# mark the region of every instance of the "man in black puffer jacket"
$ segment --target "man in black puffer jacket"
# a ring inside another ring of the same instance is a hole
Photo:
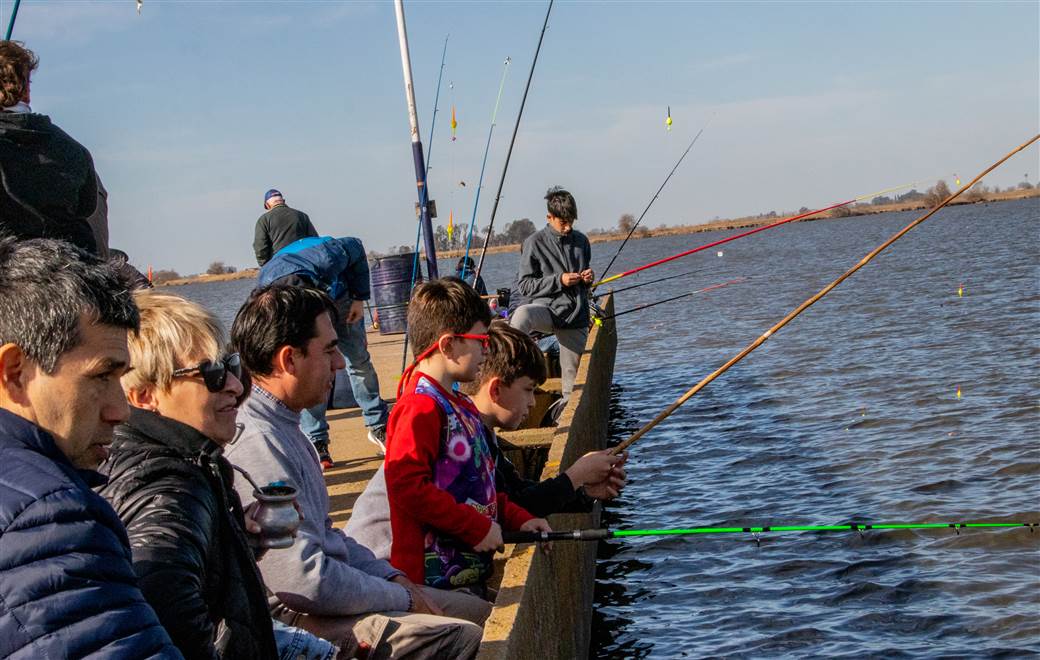
[[[175,643],[188,659],[278,659],[267,596],[244,531],[246,523],[240,501],[232,486],[234,474],[221,449],[236,436],[236,411],[249,389],[237,356],[224,356],[225,335],[217,320],[200,306],[177,296],[145,290],[134,293],[141,312],[141,329],[129,342],[131,370],[122,380],[131,408],[130,420],[116,428],[110,459],[100,467],[110,480],[98,491],[111,503],[126,526],[133,550],[133,562],[143,591]]]
[[[107,453],[114,426],[128,417],[127,403],[118,380],[128,369],[127,332],[138,327],[138,312],[114,268],[61,241],[0,239],[0,657],[14,659],[83,658],[120,660],[134,658],[182,658],[139,589],[131,562],[131,552],[126,532],[110,505],[89,489],[105,480],[94,470]]]

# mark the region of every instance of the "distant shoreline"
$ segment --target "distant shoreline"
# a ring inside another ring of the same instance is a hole
[[[754,216],[714,221],[702,224],[670,226],[656,229],[640,228],[632,235],[632,240],[647,238],[693,234],[705,232],[734,230],[764,226],[798,214],[797,212],[787,212],[781,215],[766,217]],[[929,206],[919,200],[910,202],[896,203],[884,205],[859,204],[818,214],[796,221],[804,222],[925,209]],[[259,268],[247,268],[237,272],[213,275],[203,274],[188,276],[156,283],[155,286],[174,286],[256,278],[259,272]],[[1011,201],[1040,196],[1040,188],[987,194],[983,199],[968,201],[961,198],[951,202],[950,206]],[[598,243],[622,240],[627,236],[624,232],[615,232],[586,234],[591,243]],[[486,252],[493,254],[516,252],[520,250],[521,244],[490,246]],[[447,250],[438,253],[438,258],[452,259],[463,256],[466,250]]]

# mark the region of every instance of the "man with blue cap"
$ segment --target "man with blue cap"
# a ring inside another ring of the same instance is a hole
[[[263,267],[279,250],[300,239],[319,236],[307,214],[292,208],[287,205],[281,192],[276,189],[269,189],[264,196],[264,207],[267,211],[257,220],[253,246],[258,265]]]

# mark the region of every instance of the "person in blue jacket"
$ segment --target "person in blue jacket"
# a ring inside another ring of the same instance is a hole
[[[388,404],[380,397],[378,377],[367,349],[367,338],[364,323],[364,302],[370,298],[369,268],[364,247],[359,239],[350,237],[336,238],[325,236],[300,239],[279,250],[261,269],[258,280],[258,289],[275,283],[316,288],[328,294],[336,304],[338,318],[335,324],[339,349],[346,359],[353,395],[362,411],[368,440],[374,444],[380,454],[385,454],[385,430],[388,417]],[[329,426],[325,418],[327,402],[301,412],[301,428],[317,449],[323,470],[334,465],[328,450]]]
[[[128,419],[129,409],[119,379],[129,368],[127,333],[138,328],[139,312],[115,268],[61,240],[46,239],[18,240],[0,235],[0,658],[182,658],[137,585],[126,530],[108,503],[90,489],[105,480],[94,470],[107,455],[115,425]]]

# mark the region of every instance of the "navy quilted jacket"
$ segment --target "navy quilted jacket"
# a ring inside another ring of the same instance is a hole
[[[95,472],[77,470],[60,451],[50,435],[19,416],[0,409],[0,658],[44,659],[51,658],[182,658],[136,584],[126,532],[112,508],[88,487],[104,480]]]

